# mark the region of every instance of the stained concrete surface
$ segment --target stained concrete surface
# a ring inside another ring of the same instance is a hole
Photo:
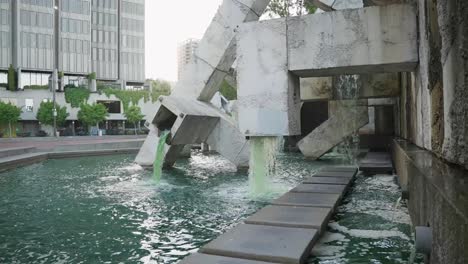
[[[329,208],[334,208],[337,204],[341,196],[340,194],[333,194],[311,193],[293,193],[289,192],[280,197],[272,202],[273,205],[294,206],[320,207]]]
[[[291,190],[290,192],[305,193],[324,193],[339,194],[343,193],[346,189],[346,185],[341,185],[321,184],[301,184]]]
[[[312,245],[318,237],[318,232],[314,229],[295,228],[271,226],[240,224],[214,240],[200,249],[201,253],[218,255],[222,256],[283,263],[300,264],[309,256]]]
[[[256,261],[236,258],[232,258],[220,256],[209,255],[205,254],[196,253],[189,256],[182,260],[179,264],[275,264],[271,262]]]
[[[325,184],[344,185],[349,185],[352,179],[353,178],[343,177],[319,177],[313,176],[309,178],[304,180],[303,183],[310,184]]]
[[[297,206],[267,206],[245,220],[245,223],[249,224],[266,225],[303,228],[310,228],[319,230],[323,230],[327,223],[332,213],[330,208],[307,207]]]

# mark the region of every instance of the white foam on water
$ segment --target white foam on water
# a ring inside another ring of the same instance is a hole
[[[411,240],[408,236],[401,232],[397,230],[368,230],[354,229],[350,229],[346,227],[340,225],[336,222],[329,223],[329,227],[339,232],[347,234],[351,236],[360,238],[377,239],[387,238],[394,237],[398,237],[404,240]]]

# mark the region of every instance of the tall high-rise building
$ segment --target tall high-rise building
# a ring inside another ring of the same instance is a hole
[[[46,85],[50,75],[54,68],[64,73],[65,84],[76,82],[80,78],[84,78],[90,73],[95,72],[98,80],[119,83],[123,86],[143,86],[145,79],[145,47],[144,42],[145,0],[0,0],[0,83],[5,83],[6,71],[10,64],[19,71],[18,84],[20,89],[27,85]]]
[[[178,79],[180,80],[186,65],[188,64],[193,57],[196,52],[197,48],[198,48],[199,40],[193,39],[188,39],[178,45],[177,55],[178,63]]]

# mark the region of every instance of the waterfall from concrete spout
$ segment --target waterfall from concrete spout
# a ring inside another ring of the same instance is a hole
[[[338,103],[348,111],[357,115],[357,110],[360,87],[362,85],[360,79],[358,75],[343,75],[335,77],[334,81],[337,88],[336,91],[336,98],[340,100]],[[340,153],[345,155],[345,163],[353,164],[357,164],[357,157],[359,145],[359,134],[357,130],[356,132],[351,135],[342,143],[334,150]]]
[[[162,168],[164,160],[164,149],[167,137],[169,136],[169,131],[163,131],[160,136],[156,150],[155,161],[154,159],[153,168],[153,176],[157,183],[160,181],[162,172]]]
[[[271,175],[274,173],[275,169],[276,160],[278,152],[279,142],[278,137],[253,137],[249,139],[250,143],[250,159],[249,180],[250,190],[251,194],[255,196],[267,193],[271,190]]]

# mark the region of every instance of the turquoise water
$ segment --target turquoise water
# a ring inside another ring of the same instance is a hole
[[[52,160],[0,174],[0,192],[2,196],[0,207],[0,263],[175,263],[265,205],[267,201],[282,194],[321,167],[340,162],[331,155],[321,162],[306,161],[299,155],[280,155],[277,165],[277,172],[272,181],[276,187],[271,195],[259,200],[252,200],[249,192],[247,172],[237,172],[231,164],[216,155],[210,156],[195,154],[190,160],[179,162],[173,170],[163,172],[160,183],[156,184],[151,172],[132,164],[134,156],[125,155],[101,157],[90,157],[61,160]],[[321,258],[318,263],[400,263],[392,252],[403,251],[401,258],[406,256],[405,251],[410,243],[404,236],[386,239],[354,237],[354,232],[343,232],[341,226],[349,228],[362,222],[358,215],[367,216],[362,212],[338,215],[338,231],[331,229],[340,238],[323,245],[340,247],[336,254],[358,250],[343,257],[349,258],[351,254],[358,256],[367,248],[371,252],[378,252],[375,262],[342,262]],[[373,228],[392,228],[394,221],[378,218],[367,218],[365,222],[376,222]],[[394,227],[407,236],[410,227],[404,222]],[[370,196],[380,199],[381,194],[377,191]],[[382,199],[389,201],[395,199],[382,194]],[[407,217],[403,211],[397,218]],[[329,247],[321,252],[332,252]],[[364,210],[368,207],[359,206]]]

